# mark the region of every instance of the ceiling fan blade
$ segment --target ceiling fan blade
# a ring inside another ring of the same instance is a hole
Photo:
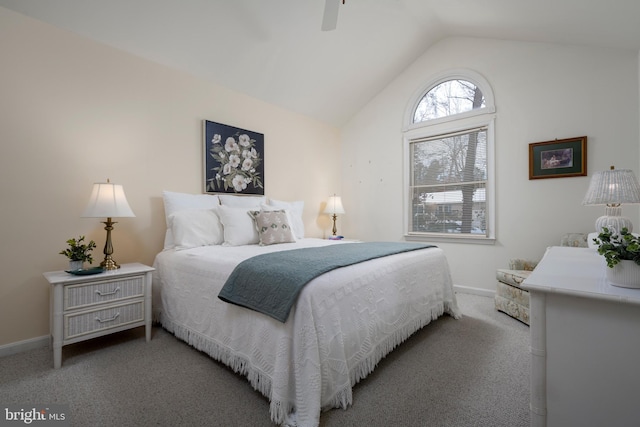
[[[337,25],[339,5],[341,0],[325,0],[324,14],[321,28],[323,32],[324,31],[330,31],[336,29]]]

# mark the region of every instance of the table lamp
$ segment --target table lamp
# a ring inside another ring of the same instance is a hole
[[[632,170],[626,169],[616,169],[612,165],[610,170],[596,172],[592,177],[590,183],[588,190],[582,202],[583,205],[606,205],[605,210],[605,215],[600,217],[596,221],[596,232],[599,233],[605,228],[618,235],[623,228],[627,228],[630,233],[633,229],[633,224],[629,218],[622,216],[622,204],[636,204],[640,203],[640,186],[637,179]]]
[[[334,236],[336,236],[337,230],[336,224],[337,214],[346,214],[342,204],[340,196],[336,196],[335,194],[329,197],[324,212],[326,214],[332,215],[333,223],[333,227],[332,231]]]
[[[112,184],[108,178],[106,183],[94,183],[92,192],[89,202],[81,217],[100,218],[106,217],[105,228],[107,235],[104,250],[105,257],[100,266],[106,270],[114,270],[121,267],[112,259],[113,247],[111,237],[111,232],[115,223],[111,218],[124,217],[135,217],[127,201],[122,185]]]

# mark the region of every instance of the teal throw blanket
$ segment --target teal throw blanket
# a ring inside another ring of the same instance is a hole
[[[248,259],[237,265],[225,283],[218,296],[223,301],[248,308],[270,316],[284,323],[298,295],[306,284],[323,273],[342,267],[381,257],[436,246],[416,243],[390,242],[369,242],[367,243],[348,243],[309,248],[303,248],[259,255]]]

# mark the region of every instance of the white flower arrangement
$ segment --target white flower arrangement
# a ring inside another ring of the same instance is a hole
[[[226,191],[231,188],[238,193],[244,191],[250,183],[256,188],[263,188],[262,180],[257,168],[260,164],[262,160],[255,147],[256,141],[247,135],[236,132],[234,135],[227,137],[223,146],[221,134],[215,134],[211,141],[212,143],[210,151],[212,158],[218,162],[218,165],[212,169],[215,173],[215,177],[209,179],[207,191],[219,191],[222,189]]]

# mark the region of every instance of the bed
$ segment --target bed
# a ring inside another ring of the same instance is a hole
[[[414,332],[446,313],[456,318],[460,317],[446,258],[442,250],[436,247],[414,250],[365,261],[327,272],[311,281],[302,289],[284,322],[249,309],[222,301],[218,296],[228,277],[240,262],[259,255],[293,249],[346,244],[324,239],[304,238],[298,229],[292,241],[266,245],[259,234],[257,243],[245,244],[235,236],[225,236],[228,230],[237,229],[231,222],[245,221],[247,207],[240,207],[230,216],[225,216],[218,205],[204,207],[190,202],[184,221],[165,196],[168,230],[165,249],[157,255],[154,264],[154,317],[166,330],[246,377],[252,386],[269,399],[271,420],[281,425],[318,426],[322,409],[347,408],[352,402],[352,387],[371,372],[379,361]],[[202,230],[212,230],[212,225],[221,236],[208,238],[207,245],[202,242]],[[291,211],[297,211],[292,205],[282,210],[290,224],[296,224]],[[188,239],[183,236],[185,223],[195,230]],[[220,222],[219,227],[209,212],[212,208]],[[211,222],[203,226],[202,216],[206,216]],[[268,209],[263,202],[260,209]]]

